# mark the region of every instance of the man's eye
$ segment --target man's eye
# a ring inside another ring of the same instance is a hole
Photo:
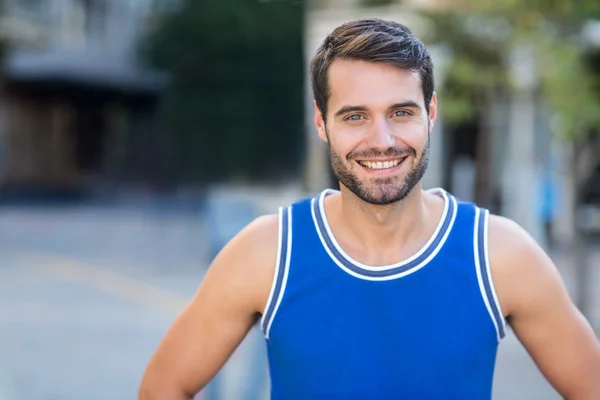
[[[349,116],[345,119],[353,121],[358,121],[362,119],[362,116],[357,114],[354,114]]]
[[[394,112],[394,114],[395,116],[400,117],[409,115],[407,111],[401,110]]]

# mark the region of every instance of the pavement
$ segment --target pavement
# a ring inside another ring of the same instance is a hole
[[[209,235],[195,212],[156,212],[142,208],[82,205],[69,207],[25,207],[13,206],[0,208],[0,364],[0,400],[134,399],[146,364],[174,318],[194,293],[206,270]],[[264,343],[258,331],[253,330],[214,381],[200,397],[206,400],[268,399],[268,382]],[[500,346],[494,385],[494,400],[551,400],[560,398],[546,382],[511,331]],[[574,290],[573,269],[567,255],[558,255],[556,260],[570,290]],[[600,299],[595,297],[592,301],[595,321],[599,321]],[[600,265],[600,252],[594,251],[591,265]],[[594,287],[600,287],[600,277],[597,272],[592,278]]]

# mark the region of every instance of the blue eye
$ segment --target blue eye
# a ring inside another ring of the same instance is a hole
[[[362,116],[357,114],[354,114],[349,116],[348,115],[347,120],[358,121],[362,118]]]
[[[409,115],[407,111],[401,110],[394,112],[394,115],[399,117],[404,116],[405,116]]]

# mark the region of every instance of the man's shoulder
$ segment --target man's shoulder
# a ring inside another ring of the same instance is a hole
[[[488,228],[490,245],[510,247],[518,251],[522,247],[526,248],[528,245],[532,245],[534,241],[530,234],[519,224],[515,221],[506,217],[490,213],[489,218],[489,226]]]
[[[546,255],[544,251],[532,236],[523,227],[513,220],[499,215],[490,214],[488,228],[488,243],[490,254],[496,260],[495,264],[507,268],[526,268],[535,261]]]
[[[489,259],[494,281],[499,293],[502,302],[506,304],[503,311],[508,311],[514,308],[520,297],[517,293],[523,293],[527,291],[527,287],[537,287],[537,282],[557,274],[556,267],[548,255],[529,233],[516,222],[508,218],[496,215],[490,215],[489,220],[488,237]]]
[[[533,251],[537,251],[541,250],[538,244],[535,240],[523,227],[513,220],[496,214],[490,214],[488,226],[488,244],[491,250],[502,254],[504,257],[512,259],[520,259],[524,256]]]
[[[221,287],[235,288],[236,292],[247,300],[255,312],[261,312],[268,296],[276,265],[279,229],[279,215],[261,215],[248,224],[223,247],[212,261],[206,277],[211,277],[211,285],[216,288]]]
[[[232,239],[228,245],[231,249],[240,255],[254,259],[260,259],[277,247],[280,227],[280,214],[266,214],[257,217],[247,225]]]
[[[279,215],[275,214],[266,214],[254,218],[251,222],[246,225],[223,246],[217,253],[211,263],[211,269],[217,267],[229,274],[239,276],[247,276],[255,274],[259,270],[269,270],[271,266],[275,261],[278,243],[279,227]]]
[[[308,206],[321,195],[310,196],[306,194],[292,199],[288,199],[286,204],[278,206],[278,212],[274,213],[261,215],[255,218],[248,224],[230,241],[229,245],[239,249],[241,251],[244,249],[251,250],[251,253],[261,256],[265,249],[272,251],[277,248],[282,229],[284,229],[285,222],[291,223],[291,218],[292,210]]]

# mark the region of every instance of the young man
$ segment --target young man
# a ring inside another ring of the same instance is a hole
[[[424,191],[420,183],[428,163],[429,139],[437,114],[431,61],[425,46],[401,24],[374,19],[345,23],[328,36],[310,65],[315,102],[315,124],[321,139],[329,145],[333,170],[340,183],[340,191],[328,191],[280,210],[280,214],[258,218],[234,238],[215,259],[193,300],[176,320],[147,367],[140,389],[140,399],[190,399],[212,379],[258,319],[267,342],[273,399],[490,399],[497,346],[507,330],[507,321],[551,384],[567,399],[600,399],[600,347],[592,329],[570,300],[553,263],[528,234],[516,224],[456,198],[442,189]]]

